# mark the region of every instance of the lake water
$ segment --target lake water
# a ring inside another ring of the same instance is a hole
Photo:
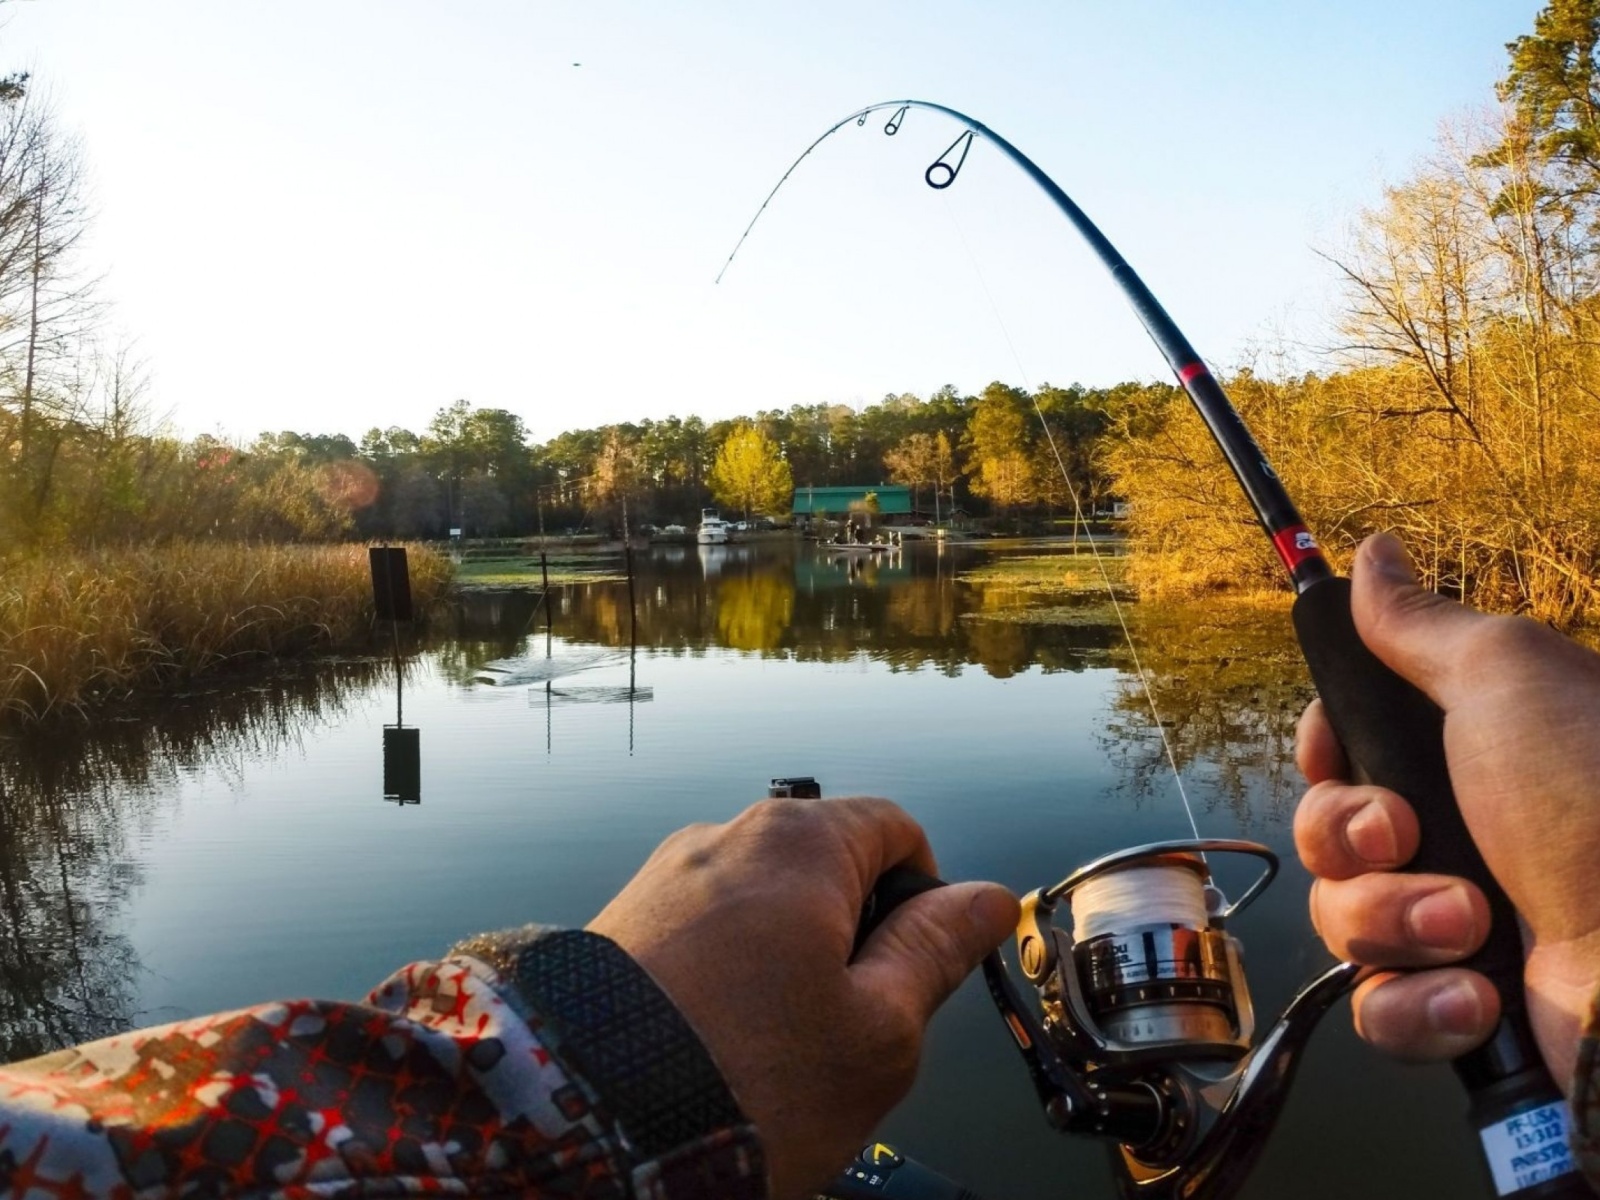
[[[946,878],[996,878],[1020,892],[1055,881],[1091,857],[1132,844],[1188,835],[1188,821],[1123,642],[1098,603],[1065,615],[1034,586],[1042,555],[1070,555],[1067,545],[916,546],[864,563],[784,545],[658,548],[638,556],[632,619],[627,583],[597,579],[556,590],[547,617],[533,592],[474,592],[406,652],[402,696],[384,654],[296,669],[194,695],[81,732],[0,746],[0,1060],[144,1024],[291,995],[355,998],[397,966],[480,930],[528,922],[584,924],[673,828],[733,816],[779,775],[815,775],[830,793],[892,796],[925,825]],[[1280,881],[1239,924],[1258,1012],[1269,1018],[1328,961],[1305,918],[1306,877],[1294,863],[1288,822],[1299,784],[1287,755],[1294,718],[1308,693],[1288,643],[1286,605],[1246,618],[1134,608],[1133,633],[1204,835],[1259,838],[1287,857]],[[1245,1195],[1315,1197],[1489,1196],[1449,1071],[1389,1065],[1355,1040],[1341,1004],[1315,1036],[1281,1124]],[[1113,1195],[1103,1147],[1047,1128],[1024,1069],[978,980],[972,979],[934,1022],[920,1082],[880,1133],[992,1200]],[[395,724],[398,698],[404,725],[421,731],[418,804],[385,800],[384,726]]]

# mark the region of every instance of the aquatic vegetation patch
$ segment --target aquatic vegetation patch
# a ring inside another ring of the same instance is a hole
[[[466,559],[455,565],[455,580],[457,588],[542,588],[545,576],[537,557],[518,556],[507,558],[480,558]],[[573,556],[551,556],[547,561],[548,579],[551,586],[603,582],[625,582],[627,577],[619,556]]]
[[[1124,585],[1126,560],[1103,550],[1098,560],[1086,550],[1080,553],[1006,556],[959,574],[957,579],[966,583],[1037,595],[1107,595],[1106,578],[1109,578],[1119,600],[1132,596]]]
[[[974,621],[991,621],[1022,625],[1078,627],[1115,627],[1118,622],[1115,608],[1108,602],[1100,603],[1089,602],[1063,605],[1032,605],[986,611],[964,612],[959,619]]]

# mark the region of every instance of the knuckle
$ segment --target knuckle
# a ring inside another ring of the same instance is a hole
[[[706,855],[709,844],[713,841],[721,827],[707,822],[696,822],[678,829],[663,839],[652,857],[673,858],[691,860]]]
[[[744,810],[730,825],[730,832],[762,842],[785,843],[799,836],[813,823],[812,802],[787,798],[764,799]]]

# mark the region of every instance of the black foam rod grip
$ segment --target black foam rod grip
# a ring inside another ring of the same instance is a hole
[[[1523,1009],[1523,951],[1514,908],[1490,873],[1468,831],[1455,798],[1446,763],[1442,712],[1426,695],[1385,666],[1358,637],[1352,617],[1350,580],[1332,577],[1305,590],[1294,603],[1293,618],[1298,640],[1329,719],[1359,779],[1389,788],[1408,800],[1418,815],[1421,834],[1420,848],[1405,870],[1461,876],[1475,883],[1489,899],[1492,927],[1484,947],[1464,963],[1488,976],[1498,989],[1507,1012]]]
[[[944,885],[944,881],[908,866],[895,866],[884,872],[879,878],[864,903],[851,955],[853,960],[870,936],[895,909],[914,896]]]

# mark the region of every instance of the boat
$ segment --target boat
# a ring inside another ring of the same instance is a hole
[[[730,524],[721,519],[716,509],[702,509],[701,522],[697,530],[696,539],[699,544],[706,545],[726,544],[729,540]]]

